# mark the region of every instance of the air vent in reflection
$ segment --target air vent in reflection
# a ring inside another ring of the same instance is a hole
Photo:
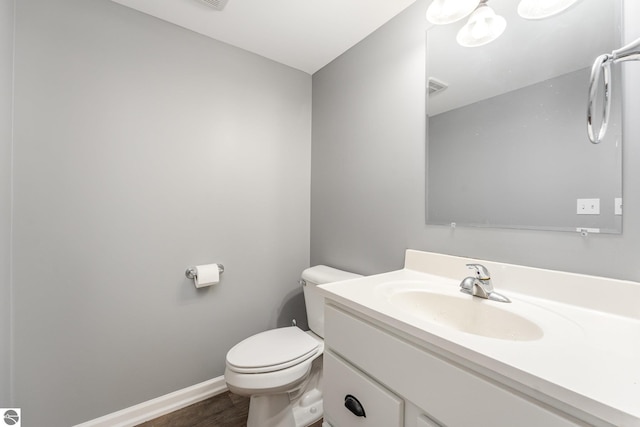
[[[429,76],[428,81],[428,95],[433,95],[440,92],[444,91],[448,86],[447,84],[435,78]]]
[[[200,0],[210,6],[214,9],[220,11],[222,11],[226,5],[228,1],[229,0]]]

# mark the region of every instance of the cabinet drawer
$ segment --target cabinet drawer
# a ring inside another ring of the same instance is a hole
[[[325,418],[333,427],[348,427],[352,426],[375,427],[401,427],[403,422],[403,404],[402,400],[362,373],[330,352],[325,352],[324,356],[323,401]],[[346,407],[346,400],[348,396],[349,404],[357,413],[358,406],[362,407],[363,413],[360,417]]]
[[[525,397],[515,394],[495,383],[484,379],[431,353],[331,305],[326,305],[325,310],[325,346],[402,396],[445,425],[459,427],[480,425],[496,427],[574,427],[582,425]]]

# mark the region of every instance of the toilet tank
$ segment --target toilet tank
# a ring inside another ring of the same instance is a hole
[[[318,265],[304,270],[302,274],[302,283],[309,328],[317,335],[324,338],[324,297],[320,295],[315,286],[338,281],[358,278],[362,277],[361,275],[337,269],[323,265]]]

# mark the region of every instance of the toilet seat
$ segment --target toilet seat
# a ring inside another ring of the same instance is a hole
[[[228,369],[237,373],[257,374],[278,371],[297,365],[317,354],[320,346],[318,341],[297,327],[291,327],[275,329],[259,333],[248,338],[235,345],[227,354],[226,363]]]

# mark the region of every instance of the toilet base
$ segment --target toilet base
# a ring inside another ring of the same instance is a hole
[[[288,393],[277,394],[257,396],[251,396],[249,413],[247,423],[247,427],[297,427],[291,410],[290,401]]]
[[[309,397],[309,404],[304,404],[304,397],[294,405],[293,410],[294,418],[296,423],[296,427],[306,427],[321,419],[323,415],[323,407],[322,394],[318,389],[304,395]]]
[[[322,418],[323,410],[321,393],[317,390],[313,390],[303,396],[295,402],[291,402],[289,393],[276,394],[274,395],[251,396],[250,401],[250,408],[247,423],[247,427],[307,427]]]
[[[291,392],[251,396],[248,416],[247,427],[307,427],[323,417],[323,406],[321,386],[323,358],[319,357],[313,361],[310,374],[301,385]]]

